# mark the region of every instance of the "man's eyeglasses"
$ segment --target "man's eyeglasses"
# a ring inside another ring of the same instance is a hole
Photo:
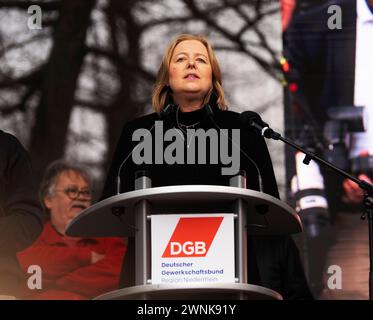
[[[79,198],[86,200],[91,200],[92,198],[92,192],[88,189],[80,190],[77,188],[67,188],[65,189],[55,189],[52,191],[60,191],[65,193],[71,200],[75,200]]]

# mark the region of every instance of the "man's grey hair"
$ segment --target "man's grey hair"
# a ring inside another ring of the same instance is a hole
[[[90,175],[86,169],[80,166],[74,165],[64,160],[58,160],[51,163],[47,168],[44,174],[39,190],[39,196],[42,203],[44,205],[44,198],[50,195],[53,195],[53,189],[57,180],[61,173],[69,171],[72,171],[83,177],[87,181],[88,185],[92,186],[92,179]]]

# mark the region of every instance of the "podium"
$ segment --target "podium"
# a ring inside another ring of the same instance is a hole
[[[206,298],[211,299],[281,299],[281,295],[267,288],[247,284],[247,250],[246,243],[247,233],[257,235],[274,235],[299,233],[303,230],[300,218],[290,206],[271,196],[254,190],[246,189],[243,181],[239,177],[231,179],[231,183],[237,186],[194,185],[184,185],[150,188],[150,180],[146,177],[139,178],[136,182],[137,190],[113,196],[97,203],[84,211],[70,222],[65,233],[70,236],[87,237],[128,237],[133,240],[129,250],[133,251],[133,259],[127,256],[125,261],[135,273],[127,288],[117,290],[100,296],[95,299],[202,299]],[[152,216],[159,214],[206,214],[217,215],[228,212],[232,213],[234,229],[234,283],[198,283],[174,284],[152,283],[151,272],[151,249],[150,237]]]
[[[189,284],[188,286],[174,285],[144,285],[131,287],[117,290],[98,296],[93,300],[123,300],[123,299],[138,300],[209,300],[282,300],[281,295],[274,291],[257,285],[233,283],[231,284]]]

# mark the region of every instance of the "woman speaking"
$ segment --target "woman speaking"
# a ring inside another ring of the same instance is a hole
[[[244,171],[247,178],[247,188],[257,190],[279,198],[277,185],[270,157],[264,140],[260,135],[240,122],[240,114],[227,110],[222,83],[221,70],[209,40],[201,36],[184,34],[175,38],[166,50],[158,73],[152,97],[152,104],[155,112],[131,121],[125,125],[116,149],[103,191],[102,199],[120,193],[134,190],[135,172],[146,171],[152,182],[152,187],[176,185],[220,185],[229,186],[230,178]],[[291,238],[287,236],[249,236],[247,246],[249,251],[248,273],[249,283],[261,285],[277,291],[286,299],[312,298],[305,279],[297,250]]]
[[[190,184],[229,185],[229,179],[240,171],[246,171],[248,188],[262,191],[278,198],[278,190],[270,158],[265,142],[261,136],[240,124],[238,113],[228,111],[225,101],[220,68],[215,55],[210,44],[204,37],[191,35],[179,35],[167,48],[158,73],[152,97],[152,104],[156,112],[139,118],[126,124],[118,143],[105,185],[103,194],[104,198],[114,195],[117,191],[124,192],[134,190],[135,173],[140,170],[146,170],[151,178],[153,187]],[[116,182],[119,176],[121,182],[120,191]],[[139,142],[139,136],[144,139]]]

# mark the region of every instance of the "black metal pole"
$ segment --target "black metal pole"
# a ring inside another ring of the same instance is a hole
[[[357,178],[353,176],[329,162],[319,157],[315,154],[301,147],[292,141],[282,136],[268,127],[265,127],[260,130],[263,136],[269,139],[280,140],[286,144],[301,152],[305,154],[303,162],[307,165],[313,160],[322,165],[330,169],[348,179],[356,183],[361,189],[365,191],[364,200],[363,202],[365,210],[361,217],[364,219],[367,217],[369,230],[369,256],[370,260],[369,279],[369,300],[373,300],[373,185],[367,182]],[[255,125],[251,124],[254,127],[258,129],[258,125],[256,123]],[[265,133],[267,129],[267,135]]]
[[[373,253],[372,255],[373,249],[373,197],[367,193],[364,196],[364,200],[365,212],[363,215],[363,219],[366,214],[367,218],[369,227],[369,254],[370,259],[369,280],[369,299],[373,301]]]

